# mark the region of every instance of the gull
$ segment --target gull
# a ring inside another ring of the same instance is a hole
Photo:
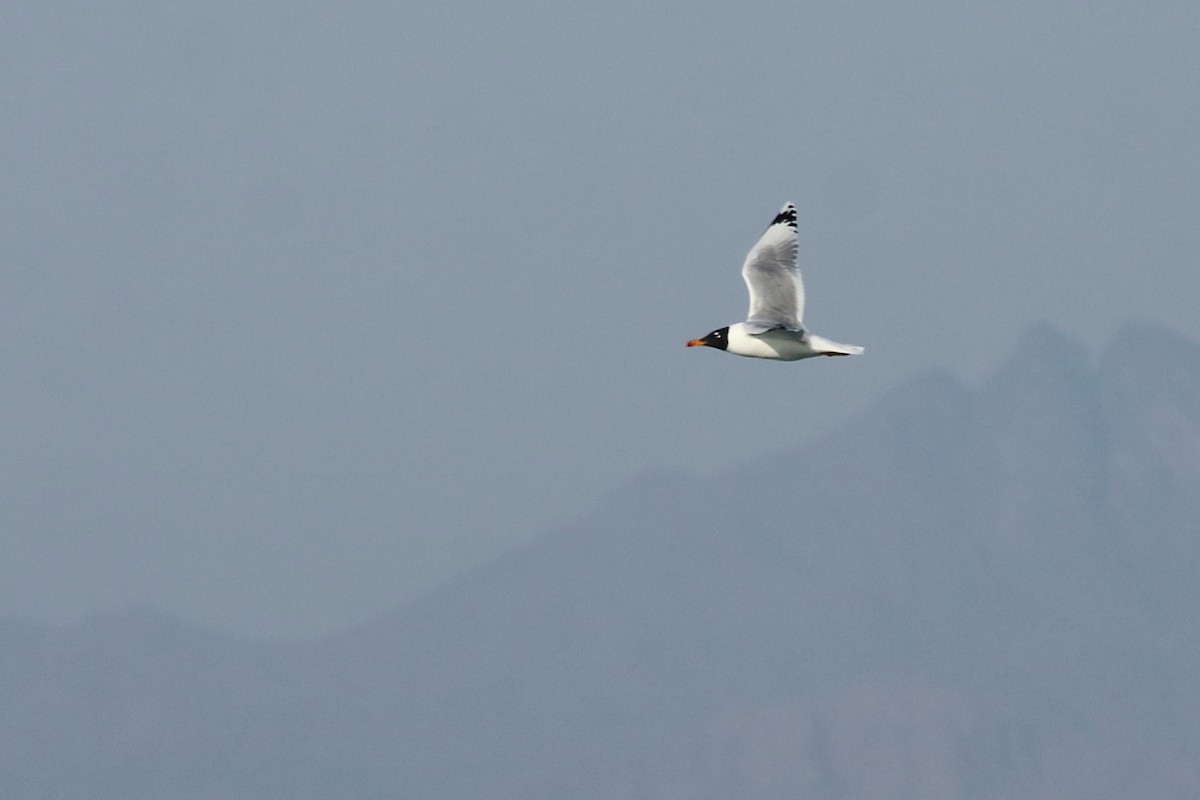
[[[747,256],[742,268],[742,276],[749,290],[750,303],[747,320],[712,331],[704,337],[686,342],[689,347],[706,346],[749,357],[791,361],[817,356],[861,355],[865,348],[838,343],[809,332],[802,324],[805,295],[801,274],[797,266],[798,244],[796,207],[790,202],[785,204]]]

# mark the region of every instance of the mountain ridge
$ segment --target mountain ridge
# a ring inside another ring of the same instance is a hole
[[[364,625],[302,644],[276,646],[199,633],[150,613],[120,615],[62,632],[14,629],[6,705],[17,710],[1,745],[0,789],[42,788],[57,797],[250,797],[657,798],[912,798],[1191,797],[1200,789],[1200,693],[1191,677],[1199,666],[1196,512],[1200,473],[1200,347],[1146,325],[1122,329],[1098,359],[1050,326],[1020,336],[1013,355],[973,388],[943,370],[927,371],[880,397],[857,421],[817,440],[702,475],[663,471],[615,489],[573,521]],[[68,778],[57,779],[38,748],[66,755]],[[55,714],[38,708],[58,697]]]

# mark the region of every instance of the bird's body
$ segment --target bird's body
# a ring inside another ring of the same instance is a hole
[[[747,256],[741,271],[751,296],[747,320],[714,331],[702,338],[689,341],[687,346],[709,346],[742,356],[791,361],[817,356],[856,355],[864,352],[862,347],[837,343],[807,331],[802,324],[805,297],[802,278],[797,265],[798,249],[796,210],[794,204],[786,203]]]

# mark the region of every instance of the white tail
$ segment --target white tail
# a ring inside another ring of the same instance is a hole
[[[842,344],[814,335],[810,334],[809,339],[809,345],[819,354],[831,356],[858,355],[864,353],[864,347],[853,345]]]

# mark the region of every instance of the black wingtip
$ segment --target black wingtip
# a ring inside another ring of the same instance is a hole
[[[784,223],[793,228],[797,228],[797,215],[796,208],[793,203],[788,202],[772,221],[772,225]]]

